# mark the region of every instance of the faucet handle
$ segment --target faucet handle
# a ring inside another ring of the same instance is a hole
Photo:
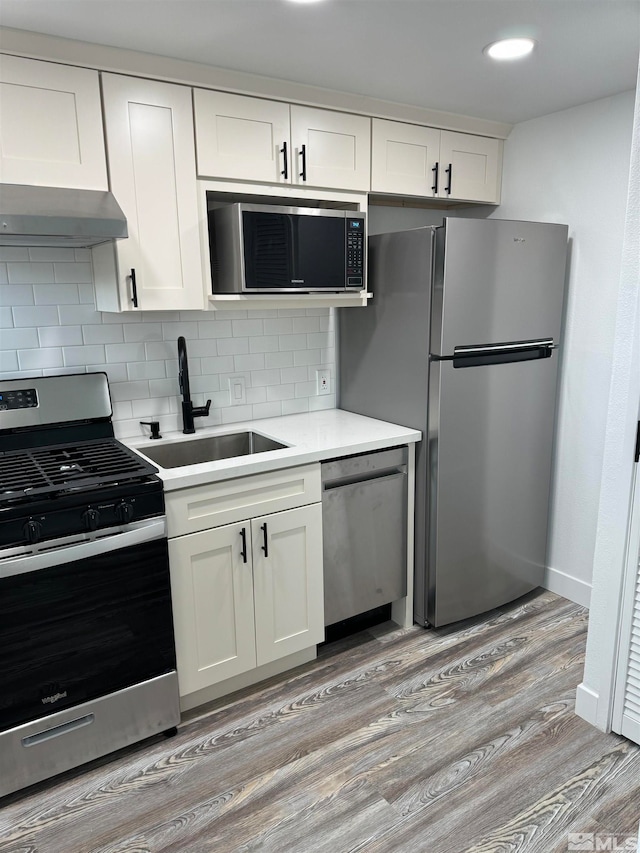
[[[199,407],[192,407],[192,413],[193,417],[207,417],[209,414],[211,403],[211,399],[208,399],[205,406]]]

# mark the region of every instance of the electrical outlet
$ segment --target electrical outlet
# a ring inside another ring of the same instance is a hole
[[[246,404],[246,393],[245,380],[244,376],[229,377],[230,405],[234,406]]]
[[[331,371],[328,369],[316,370],[317,394],[320,395],[328,395],[332,393],[331,384]]]

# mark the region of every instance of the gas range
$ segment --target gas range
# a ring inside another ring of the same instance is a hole
[[[155,467],[115,439],[107,375],[102,373],[92,373],[0,381],[0,649],[0,753],[3,757],[0,797],[159,732],[173,733],[180,718],[163,488]]]

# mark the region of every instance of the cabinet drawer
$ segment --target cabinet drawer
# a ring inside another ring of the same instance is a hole
[[[320,465],[314,464],[239,478],[171,492],[166,495],[166,507],[169,538],[232,523],[260,515],[277,512],[321,501]]]

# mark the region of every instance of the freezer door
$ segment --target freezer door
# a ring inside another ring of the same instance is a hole
[[[548,337],[558,343],[562,316],[568,228],[564,225],[503,220],[478,220],[446,218],[444,225],[436,230],[436,258],[432,305],[431,354],[450,357],[459,346],[532,340]]]
[[[426,608],[428,621],[437,626],[470,617],[512,600],[542,584],[546,557],[547,527],[558,355],[554,350],[550,358],[462,367],[451,361],[433,361],[430,368],[429,408],[428,557]]]

